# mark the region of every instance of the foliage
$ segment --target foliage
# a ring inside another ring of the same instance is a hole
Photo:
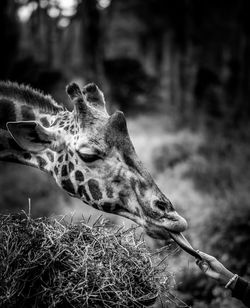
[[[153,108],[155,106],[147,106],[148,100],[147,102],[146,96],[149,100],[149,93],[153,91],[155,86],[155,80],[146,73],[143,67],[140,62],[136,59],[124,58],[116,58],[118,59],[109,60],[105,61],[105,70],[107,77],[112,85],[112,97],[115,102],[119,102],[121,110],[126,111],[135,111],[143,105],[143,107]]]
[[[135,238],[134,229],[124,230],[105,227],[105,222],[98,220],[91,228],[83,221],[76,225],[61,220],[51,219],[33,219],[22,214],[14,215],[1,215],[0,220],[0,274],[1,278],[0,287],[0,297],[1,307],[133,307],[140,307],[151,305],[160,292],[170,292],[170,276],[162,262],[161,266],[152,265],[152,259],[143,242]]]
[[[205,219],[202,230],[199,235],[199,239],[201,244],[199,248],[216,257],[230,270],[248,279],[250,276],[250,268],[249,264],[250,254],[250,240],[249,236],[250,230],[249,180],[249,169],[245,167],[249,164],[250,153],[248,143],[249,127],[237,131],[228,129],[226,132],[215,130],[207,135],[207,141],[197,150],[202,159],[191,161],[190,169],[186,172],[185,177],[190,177],[194,182],[196,189],[200,191],[203,195],[208,194],[212,199],[213,208]],[[187,300],[188,304],[192,304],[198,308],[208,307],[212,308],[217,307],[242,307],[240,301],[234,301],[227,292],[213,281],[208,281],[206,277],[200,273],[198,274],[194,272],[188,275],[183,274],[184,284],[178,289],[185,294],[183,298]]]

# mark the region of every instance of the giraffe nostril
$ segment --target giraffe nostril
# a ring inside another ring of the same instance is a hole
[[[166,203],[162,201],[157,200],[156,202],[155,200],[155,205],[160,211],[164,211],[165,213],[165,211],[167,207],[166,208]]]

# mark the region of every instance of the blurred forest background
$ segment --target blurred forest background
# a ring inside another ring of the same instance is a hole
[[[190,227],[187,235],[195,247],[214,255],[233,271],[250,279],[250,168],[250,149],[249,145],[250,129],[250,2],[246,0],[232,1],[160,0],[0,0],[0,79],[29,84],[51,94],[56,100],[68,103],[64,89],[67,83],[73,80],[83,85],[91,81],[95,82],[104,91],[110,112],[116,109],[124,111],[127,117],[130,134],[138,154],[163,191],[175,205],[178,211],[188,220]],[[54,214],[63,214],[75,211],[75,216],[100,214],[74,199],[70,198],[59,189],[50,177],[35,169],[17,165],[0,163],[0,209],[2,213],[8,211],[27,210],[28,198],[32,200],[32,213],[34,217]],[[177,294],[188,304],[196,308],[243,307],[238,301],[232,299],[224,289],[202,275],[187,255],[178,254],[173,256],[171,267],[175,268]],[[112,216],[112,220],[122,224],[122,219]]]

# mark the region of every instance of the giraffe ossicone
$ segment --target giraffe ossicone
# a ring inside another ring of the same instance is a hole
[[[74,106],[73,111],[68,110],[56,102],[50,97],[28,87],[9,82],[7,83],[1,82],[0,87],[0,160],[15,162],[35,167],[51,174],[61,188],[65,190],[72,196],[80,199],[85,203],[97,209],[129,218],[142,226],[151,237],[162,239],[169,237],[169,233],[175,233],[174,240],[184,243],[177,234],[187,229],[186,220],[177,214],[172,204],[160,190],[150,175],[145,169],[137,156],[129,135],[124,114],[118,110],[110,116],[106,110],[104,95],[95,84],[90,84],[81,89],[77,84],[73,83],[67,86],[66,91]]]

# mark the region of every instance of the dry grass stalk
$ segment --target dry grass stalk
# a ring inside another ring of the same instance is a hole
[[[154,266],[156,256],[152,256],[145,246],[144,241],[136,239],[134,229],[124,230],[113,227],[106,227],[104,220],[98,220],[93,227],[88,226],[84,220],[77,224],[45,218],[33,219],[24,214],[0,216],[0,306],[9,308],[20,307],[141,307],[151,305],[159,293],[170,291],[170,275],[166,268],[166,265]]]

